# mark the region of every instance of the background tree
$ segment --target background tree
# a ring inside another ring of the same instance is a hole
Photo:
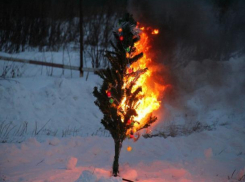
[[[93,94],[97,99],[95,103],[100,109],[104,115],[104,116],[101,122],[110,133],[114,140],[115,146],[115,155],[113,165],[113,175],[117,176],[119,172],[119,157],[122,144],[126,137],[134,138],[134,133],[139,130],[148,127],[151,123],[155,122],[157,118],[150,115],[142,121],[138,121],[134,118],[138,115],[137,110],[140,101],[144,96],[142,93],[142,88],[135,85],[140,76],[146,72],[147,68],[135,70],[135,71],[129,66],[139,60],[143,55],[143,53],[136,54],[136,49],[134,45],[140,38],[139,33],[141,32],[137,27],[137,23],[132,17],[132,15],[126,14],[123,18],[119,20],[118,25],[114,31],[114,41],[110,43],[114,49],[114,52],[106,51],[106,57],[112,65],[105,70],[102,70],[96,73],[103,79],[103,83],[99,91],[95,86]]]

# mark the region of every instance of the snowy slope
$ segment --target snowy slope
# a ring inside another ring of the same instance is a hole
[[[120,157],[120,175],[125,178],[137,181],[150,182],[160,182],[164,181],[171,182],[179,181],[210,182],[236,181],[244,175],[245,170],[244,165],[245,161],[244,130],[240,131],[235,128],[222,127],[215,131],[198,133],[185,137],[180,137],[164,139],[159,137],[148,139],[140,138],[138,142],[134,143],[128,140],[124,142]],[[0,168],[2,181],[33,181],[38,181],[42,182],[46,181],[59,182],[75,182],[85,170],[95,175],[95,179],[90,182],[94,182],[103,178],[109,178],[113,159],[113,139],[106,137],[90,136],[88,137],[56,138],[48,139],[43,142],[38,142],[35,138],[31,138],[19,144],[7,143],[1,144],[0,155]],[[71,157],[76,158],[78,162],[72,161],[69,170],[66,168]],[[126,151],[127,146],[132,146],[133,150],[130,152]],[[231,176],[234,170],[236,170],[233,175],[233,180],[228,180],[227,176]]]
[[[244,75],[244,60],[225,62],[223,67],[232,67],[227,78],[220,83],[220,87],[213,86],[209,81],[210,73],[202,72],[192,81],[190,77],[197,68],[199,63],[193,63],[184,69],[182,75],[194,89],[182,92],[177,100],[163,103],[161,109],[156,113],[159,117],[158,123],[151,129],[153,134],[161,132],[168,125],[172,123],[182,125],[198,121],[204,124],[215,125],[210,131],[195,132],[189,135],[180,135],[166,138],[160,137],[147,138],[142,137],[135,143],[130,140],[124,141],[120,157],[120,178],[110,178],[110,173],[114,155],[113,141],[100,123],[102,115],[97,107],[93,103],[95,99],[92,94],[93,87],[100,85],[101,81],[97,76],[90,74],[88,80],[78,77],[79,73],[73,72],[72,78],[68,70],[61,76],[61,70],[54,71],[54,76],[45,76],[48,71],[44,66],[42,75],[39,66],[22,65],[26,72],[19,78],[0,80],[0,141],[0,181],[15,182],[27,181],[34,182],[90,182],[119,182],[124,178],[136,181],[145,182],[218,182],[245,180],[245,145],[244,141],[245,135],[245,119],[244,108],[245,98],[243,93]],[[26,58],[34,53],[21,53],[18,57]],[[55,62],[59,62],[62,53],[57,53],[57,57]],[[127,146],[132,146],[132,152],[127,151]],[[7,65],[0,62],[2,68]],[[76,53],[74,51],[74,60],[78,61],[75,57]],[[208,62],[204,66],[211,66]]]
[[[26,134],[31,135],[36,129],[40,130],[44,125],[47,131],[41,130],[42,134],[49,133],[53,135],[61,136],[70,131],[74,131],[80,135],[85,136],[90,135],[98,130],[101,126],[99,121],[102,115],[94,105],[94,99],[92,92],[94,84],[84,81],[84,79],[76,78],[71,80],[63,78],[51,78],[24,78],[14,79],[18,82],[1,80],[0,91],[1,105],[0,103],[1,112],[0,121],[5,121],[6,124],[11,121],[12,125],[16,125],[16,129],[25,122],[28,122]]]

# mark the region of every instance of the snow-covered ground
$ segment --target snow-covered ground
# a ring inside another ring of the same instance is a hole
[[[114,153],[114,144],[112,139],[100,123],[102,115],[98,108],[94,105],[93,87],[100,85],[101,81],[97,76],[90,73],[87,81],[85,77],[79,78],[79,72],[66,70],[63,75],[62,69],[54,69],[50,77],[51,69],[40,66],[26,65],[15,63],[15,69],[19,67],[20,71],[24,71],[20,78],[0,79],[0,181],[15,182],[118,182],[125,178],[133,181],[148,182],[224,182],[245,181],[245,126],[245,115],[244,58],[222,63],[221,68],[229,68],[221,82],[207,72],[199,69],[201,63],[193,62],[184,69],[182,74],[184,79],[188,80],[189,88],[194,88],[181,93],[175,101],[167,103],[162,102],[162,108],[156,113],[159,117],[158,122],[151,130],[153,134],[162,132],[167,124],[187,125],[191,122],[198,122],[212,126],[212,130],[205,130],[187,135],[179,135],[167,138],[159,137],[146,138],[142,137],[136,142],[129,140],[124,141],[120,157],[120,177],[116,178],[110,177]],[[79,59],[78,53],[70,51],[69,56],[61,52],[55,53],[41,53],[27,52],[11,55],[1,53],[0,55],[41,60],[45,57],[47,61],[61,62],[64,56],[64,64],[78,65]],[[0,61],[0,71],[13,63]],[[205,62],[201,68],[207,68],[214,63]],[[127,151],[128,146],[132,146],[132,151]],[[215,73],[220,74],[220,68]],[[195,75],[195,79],[189,79]],[[199,70],[199,74],[194,72]],[[219,86],[214,86],[214,82]]]

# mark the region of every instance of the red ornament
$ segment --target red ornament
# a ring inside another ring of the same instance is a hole
[[[119,37],[120,41],[123,41],[125,39],[123,38],[125,37],[121,36]]]
[[[128,71],[128,73],[132,73],[133,72],[132,68],[129,68]]]
[[[111,97],[111,92],[109,90],[107,93],[108,98],[109,97]]]
[[[130,135],[130,138],[134,138],[134,135]]]
[[[129,119],[127,122],[128,126],[129,125],[131,124],[131,120]]]

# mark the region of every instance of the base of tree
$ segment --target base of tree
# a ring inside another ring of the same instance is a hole
[[[118,139],[117,141],[116,139],[114,140],[115,144],[115,153],[113,165],[112,168],[113,166],[113,176],[116,177],[118,176],[119,172],[119,157],[122,146],[122,141]]]

